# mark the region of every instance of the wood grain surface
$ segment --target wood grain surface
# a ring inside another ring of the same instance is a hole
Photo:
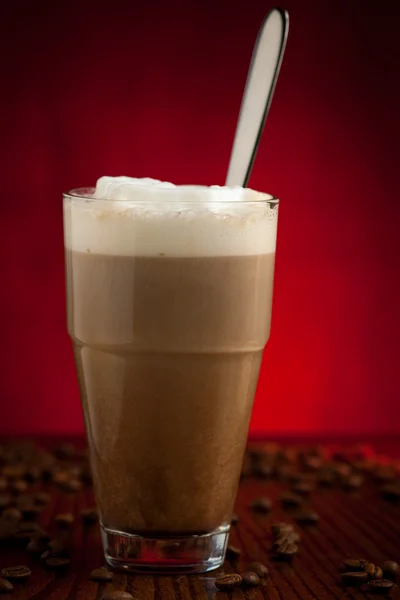
[[[129,576],[116,572],[111,583],[97,583],[89,580],[91,570],[104,564],[98,525],[84,526],[79,515],[82,510],[94,506],[93,491],[88,485],[76,493],[67,492],[51,483],[30,483],[29,494],[41,490],[51,493],[51,502],[44,507],[38,519],[42,527],[52,533],[55,527],[54,518],[59,513],[73,513],[77,518],[72,530],[73,545],[71,567],[63,573],[56,573],[45,568],[40,560],[29,556],[23,544],[7,540],[0,544],[0,568],[21,564],[30,566],[33,574],[26,582],[15,583],[13,593],[3,597],[15,600],[100,600],[107,589],[128,590],[137,600],[239,600],[243,598],[250,600],[316,600],[372,598],[371,595],[350,587],[345,588],[341,582],[340,572],[343,559],[349,557],[364,557],[379,565],[386,559],[400,562],[400,502],[389,502],[382,497],[379,486],[372,477],[367,477],[367,481],[359,490],[347,491],[340,485],[331,488],[317,487],[304,503],[319,513],[320,520],[317,526],[302,527],[296,526],[302,537],[299,554],[290,564],[273,562],[271,555],[271,543],[270,524],[281,519],[293,523],[293,513],[281,507],[280,494],[290,489],[291,484],[275,477],[261,478],[246,476],[241,481],[236,504],[238,523],[232,527],[230,542],[241,549],[241,555],[237,563],[226,561],[220,572],[242,572],[250,561],[259,560],[269,566],[270,576],[262,588],[236,589],[231,592],[219,592],[214,585],[218,571],[199,576]],[[271,513],[265,515],[256,513],[249,508],[252,502],[263,495],[271,498],[273,505]],[[400,599],[400,591],[397,585],[390,591],[390,598]]]

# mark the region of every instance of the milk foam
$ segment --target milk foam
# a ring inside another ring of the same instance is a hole
[[[151,179],[136,179],[125,177],[103,177],[98,180],[94,193],[85,199],[68,196],[64,204],[64,227],[66,247],[76,251],[113,255],[138,256],[166,256],[177,257],[254,255],[275,252],[278,207],[265,202],[273,197],[247,188],[211,186],[176,186],[172,183]]]

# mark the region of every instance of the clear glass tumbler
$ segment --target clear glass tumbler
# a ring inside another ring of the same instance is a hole
[[[113,567],[136,571],[169,572],[201,572],[216,568],[223,562],[262,356],[270,329],[278,203],[274,197],[254,193],[256,200],[231,202],[223,201],[186,201],[181,194],[177,200],[172,189],[161,202],[154,198],[149,203],[96,199],[92,188],[82,188],[63,195],[67,285],[68,330],[73,344],[106,561]]]

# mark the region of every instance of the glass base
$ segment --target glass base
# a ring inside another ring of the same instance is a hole
[[[183,573],[199,573],[217,569],[224,561],[230,526],[222,527],[215,531],[205,535],[196,535],[184,537],[152,538],[110,530],[101,524],[102,542],[107,563],[114,569],[140,573],[176,574]]]

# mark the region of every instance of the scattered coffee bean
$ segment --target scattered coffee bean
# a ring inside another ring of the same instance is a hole
[[[51,502],[51,498],[50,494],[43,492],[37,492],[33,497],[34,502],[38,505],[43,506],[48,504]]]
[[[342,581],[347,585],[352,586],[356,586],[361,585],[361,584],[366,582],[368,578],[368,574],[366,572],[362,571],[356,571],[352,572],[348,572],[342,573]]]
[[[289,492],[281,495],[280,499],[283,506],[288,508],[292,508],[299,507],[303,502],[303,498],[297,494],[294,494]]]
[[[232,560],[236,560],[241,554],[241,549],[233,545],[228,545],[226,552],[226,555],[228,559]]]
[[[260,562],[255,561],[257,562],[253,562],[248,565],[247,566],[248,570],[253,572],[257,574],[260,578],[264,578],[268,577],[269,573],[269,570],[267,566]]]
[[[34,538],[29,542],[26,548],[27,551],[32,554],[41,554],[45,552],[47,548],[47,542],[44,540],[40,539],[36,539]]]
[[[290,543],[294,544],[298,544],[301,540],[300,536],[297,532],[293,531],[291,531],[283,533],[276,537],[273,543],[273,548],[276,549],[280,547],[284,544]]]
[[[364,570],[367,574],[370,580],[371,579],[382,579],[383,575],[382,569],[374,564],[370,562],[365,565]]]
[[[33,466],[26,470],[25,475],[25,480],[29,482],[30,483],[34,483],[40,479],[42,475],[42,470],[38,467]]]
[[[288,541],[281,544],[275,551],[275,559],[285,561],[291,561],[298,552],[299,549],[297,544],[290,542],[292,541]]]
[[[322,486],[327,486],[325,487],[331,486],[335,483],[336,477],[336,475],[333,469],[327,468],[321,468],[317,473],[317,482]]]
[[[394,585],[394,582],[390,580],[384,579],[379,579],[377,580],[372,580],[368,582],[367,586],[368,592],[375,593],[388,593]]]
[[[304,525],[313,525],[317,524],[319,520],[319,516],[316,512],[311,510],[306,510],[308,511],[303,511],[299,512],[295,515],[295,519],[297,523]]]
[[[232,524],[235,525],[238,523],[239,519],[238,515],[235,513],[233,513],[231,521]]]
[[[251,505],[252,510],[255,512],[263,513],[267,513],[271,511],[272,507],[272,503],[270,499],[266,497],[255,499]]]
[[[8,488],[8,482],[5,478],[1,477],[0,478],[0,492],[5,492]]]
[[[75,520],[74,515],[70,513],[60,513],[62,514],[58,514],[55,518],[55,522],[59,525],[60,528],[68,528],[72,526]]]
[[[16,480],[10,484],[10,489],[16,494],[25,493],[28,487],[28,483],[24,480]]]
[[[100,600],[134,600],[133,596],[129,593],[124,591],[114,590],[110,591],[105,591],[102,596]]]
[[[102,582],[111,581],[113,577],[113,574],[107,569],[103,567],[99,568],[97,568],[92,571],[90,575],[90,579],[94,581]]]
[[[2,518],[0,518],[0,541],[4,541],[12,538],[18,530],[18,525],[16,522]]]
[[[12,498],[10,494],[6,493],[2,493],[1,495],[0,493],[0,511],[7,507],[11,504],[12,500]]]
[[[241,585],[242,579],[241,575],[234,573],[230,574],[224,574],[217,577],[215,581],[215,586],[219,589],[224,590],[228,590],[232,589]]]
[[[63,569],[69,566],[71,562],[69,558],[60,556],[56,557],[57,556],[48,557],[45,561],[46,566],[52,569]]]
[[[250,571],[246,571],[242,573],[241,572],[242,581],[242,585],[246,586],[247,587],[255,587],[259,586],[261,582],[260,579],[259,575],[254,572]]]
[[[315,489],[312,483],[307,481],[300,481],[292,487],[292,492],[297,495],[308,495]]]
[[[31,570],[25,565],[14,566],[2,568],[1,575],[4,579],[15,580],[24,580],[28,578],[31,574]]]
[[[395,580],[397,577],[400,571],[400,565],[397,563],[393,561],[385,561],[382,565],[382,567],[383,575],[387,578]]]
[[[98,514],[96,509],[94,508],[89,508],[81,511],[80,515],[84,523],[85,524],[89,524],[96,523],[98,519]]]
[[[363,485],[364,481],[364,477],[361,475],[355,474],[353,474],[343,479],[343,482],[342,482],[344,489],[350,490],[354,490],[359,488]]]
[[[56,539],[52,539],[48,544],[48,548],[50,552],[52,557],[67,556],[68,556],[68,551],[65,546],[65,545],[62,540]]]
[[[5,579],[0,579],[0,594],[2,594],[11,593],[13,590],[13,586],[11,582]]]
[[[10,481],[13,481],[18,480],[24,477],[24,468],[20,466],[16,465],[8,465],[3,468],[3,476]]]
[[[82,485],[80,481],[76,479],[65,479],[67,480],[57,482],[58,486],[64,491],[69,492],[77,492],[81,490],[82,489]]]
[[[286,532],[293,532],[294,528],[292,524],[285,522],[276,522],[271,525],[271,531],[274,536],[278,536]]]
[[[14,507],[10,507],[10,508],[4,510],[2,514],[2,518],[13,522],[18,523],[21,521],[22,517],[22,513],[18,509]]]
[[[355,559],[347,558],[343,563],[343,570],[348,572],[363,571],[368,561],[364,559]]]

